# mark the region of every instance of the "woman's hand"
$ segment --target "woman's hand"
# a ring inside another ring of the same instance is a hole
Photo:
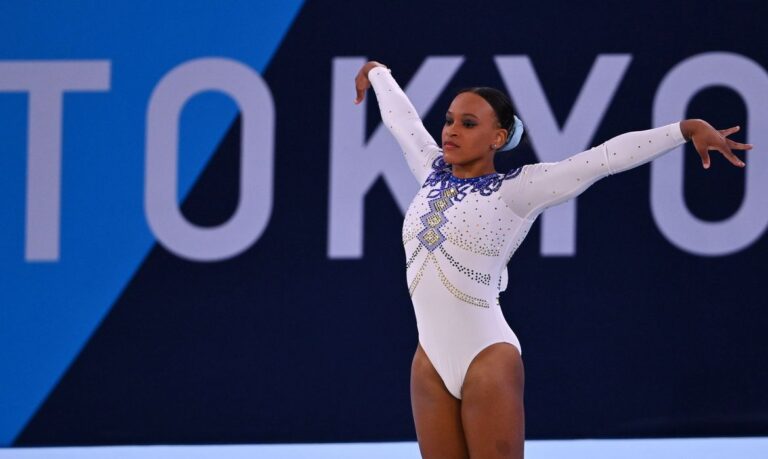
[[[708,122],[698,119],[681,121],[681,130],[685,138],[692,140],[695,148],[702,160],[702,164],[705,169],[710,168],[710,163],[709,150],[717,150],[729,161],[734,165],[740,167],[746,166],[731,150],[748,150],[752,149],[752,145],[739,143],[728,139],[727,136],[739,131],[741,127],[737,126],[722,130],[716,130]]]
[[[368,74],[370,70],[376,67],[382,67],[386,68],[386,66],[376,61],[369,61],[362,67],[355,78],[356,96],[354,103],[357,104],[361,103],[364,99],[366,91],[371,86],[370,81],[368,78]]]

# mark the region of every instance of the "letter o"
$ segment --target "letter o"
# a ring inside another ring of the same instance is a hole
[[[183,258],[199,261],[213,261],[226,259],[235,256],[249,248],[262,234],[268,223],[272,208],[274,140],[274,104],[270,90],[258,73],[243,64],[233,60],[220,58],[203,58],[182,63],[164,76],[154,89],[148,105],[144,203],[148,224],[159,242],[171,252]],[[196,94],[213,90],[220,91],[230,96],[238,105],[242,117],[239,203],[232,217],[226,222],[214,228],[201,227],[188,222],[182,214],[177,201],[178,145],[180,116],[185,104]]]
[[[745,175],[746,179],[744,198],[739,209],[730,218],[717,222],[708,222],[699,219],[691,213],[685,203],[683,182],[684,176],[684,147],[680,146],[670,153],[654,161],[651,167],[651,208],[656,224],[664,236],[677,247],[689,253],[704,256],[721,256],[735,253],[748,247],[761,237],[768,225],[768,156],[763,152],[749,153]],[[747,105],[748,121],[747,142],[765,148],[768,142],[768,76],[761,66],[749,58],[731,53],[703,53],[687,59],[677,65],[665,76],[655,96],[653,111],[653,125],[667,124],[684,118],[691,99],[701,90],[714,86],[725,86],[737,92]]]

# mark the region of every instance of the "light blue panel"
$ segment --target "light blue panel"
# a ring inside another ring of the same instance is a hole
[[[0,446],[10,444],[67,368],[112,305],[154,243],[143,212],[145,122],[148,99],[157,82],[172,68],[193,58],[215,56],[236,59],[262,73],[302,5],[302,0],[273,2],[237,1],[141,1],[69,1],[4,2],[0,10],[0,60],[98,59],[111,61],[111,89],[107,92],[67,93],[64,99],[62,155],[61,258],[55,263],[29,263],[24,260],[27,104],[25,93],[0,93],[0,202],[3,215],[0,231]],[[219,93],[194,98],[182,119],[179,177],[179,196],[186,195],[236,115],[236,106]]]
[[[360,459],[417,459],[421,457],[416,442],[393,443],[300,444],[296,445],[249,445],[117,447],[0,449],[0,459],[221,459]],[[530,459],[677,459],[685,458],[708,459],[765,459],[768,455],[768,438],[707,438],[701,439],[595,440],[526,441],[525,456]]]

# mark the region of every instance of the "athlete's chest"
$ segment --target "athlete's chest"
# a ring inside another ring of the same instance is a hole
[[[502,254],[507,243],[507,236],[513,232],[519,220],[506,205],[500,192],[503,181],[508,179],[508,175],[495,174],[472,179],[459,179],[448,173],[437,172],[431,175],[412,202],[406,214],[403,227],[403,241],[407,243],[415,239],[429,251],[434,251],[445,244],[449,244],[476,253],[489,256],[497,256]]]

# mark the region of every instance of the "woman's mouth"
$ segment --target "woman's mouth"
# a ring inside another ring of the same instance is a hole
[[[451,149],[455,149],[459,147],[458,145],[452,142],[448,141],[443,143],[443,149],[446,150]]]

